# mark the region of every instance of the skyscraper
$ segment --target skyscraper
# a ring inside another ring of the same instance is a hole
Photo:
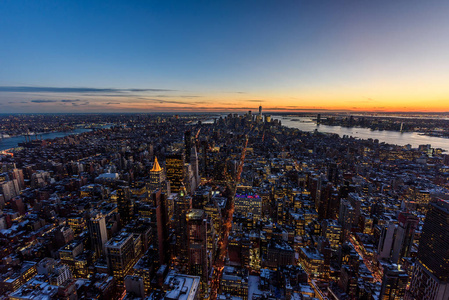
[[[185,165],[185,159],[183,154],[171,154],[166,157],[166,168],[167,178],[170,182],[171,192],[176,193],[180,192],[180,188],[183,183],[185,176],[184,163]]]
[[[104,246],[108,239],[107,235],[106,222],[104,215],[97,211],[90,212],[90,217],[87,222],[89,234],[91,241],[92,249],[95,253],[98,258],[104,253]]]
[[[180,264],[184,266],[188,263],[187,255],[187,246],[188,248],[187,234],[186,214],[192,207],[192,198],[186,194],[185,186],[182,186],[178,195],[174,199],[174,212],[173,216],[174,220],[174,226],[176,234],[176,255]]]
[[[190,160],[191,168],[193,173],[194,181],[194,187],[192,188],[193,190],[200,184],[200,180],[198,162],[198,157],[196,149],[196,147],[192,147],[191,155]]]
[[[134,262],[135,255],[133,235],[134,234],[123,232],[116,236],[107,242],[105,246],[106,255],[108,268],[112,274],[119,284],[123,284],[124,277],[130,274]]]
[[[126,225],[127,224],[131,221],[133,217],[134,207],[130,194],[130,191],[128,186],[122,186],[117,189],[117,207],[120,214],[120,219],[122,223],[122,225]]]
[[[160,264],[165,264],[168,257],[167,253],[168,249],[168,231],[167,212],[165,207],[166,199],[166,194],[162,193],[161,194],[161,190],[157,190],[151,194],[151,199],[153,203],[152,203],[155,209],[156,215],[157,234],[158,244],[159,258]]]
[[[207,257],[207,225],[208,225],[205,212],[201,209],[191,209],[186,215],[187,226],[188,240],[188,256],[189,270],[192,275],[197,275],[202,277],[202,279],[207,279],[208,273],[208,269],[209,265]]]
[[[430,203],[424,224],[419,244],[418,253],[418,257],[410,284],[410,288],[407,294],[407,299],[431,299],[445,300],[449,299],[449,205],[449,200],[436,199],[437,201]]]
[[[379,299],[384,300],[396,300],[403,299],[404,297],[406,286],[408,281],[408,277],[407,273],[403,270],[393,269],[386,269],[382,281],[381,291]]]
[[[187,132],[186,130],[184,134],[185,150],[185,157],[187,161],[190,161],[190,158],[192,146],[192,137],[191,132],[189,129]]]
[[[392,256],[392,260],[394,263],[398,263],[402,257],[409,257],[410,253],[413,243],[415,232],[416,227],[418,226],[419,220],[417,217],[409,213],[401,212],[398,218],[399,223],[397,228],[396,235],[393,248]]]
[[[150,178],[149,187],[150,191],[153,191],[157,189],[161,189],[162,185],[162,182],[165,180],[164,175],[164,171],[160,166],[158,162],[157,157],[155,157],[154,163],[152,168],[149,173]]]

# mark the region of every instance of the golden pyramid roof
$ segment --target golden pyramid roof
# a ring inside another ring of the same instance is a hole
[[[153,169],[152,167],[151,172],[158,172],[162,171],[162,169],[159,164],[156,156],[155,158],[155,162],[154,160]]]

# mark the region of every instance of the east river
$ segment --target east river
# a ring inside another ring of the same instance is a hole
[[[368,128],[364,128],[352,127],[352,128],[336,126],[317,125],[311,118],[305,117],[291,117],[277,116],[273,115],[271,119],[277,119],[281,121],[282,125],[292,128],[296,128],[303,131],[307,131],[311,132],[317,130],[318,132],[338,134],[341,138],[344,135],[350,136],[361,139],[377,139],[381,142],[384,142],[389,144],[404,145],[410,144],[412,147],[416,148],[420,145],[429,144],[434,148],[440,148],[449,151],[449,139],[422,135],[415,132],[409,132],[385,131],[372,130]]]
[[[37,135],[39,139],[51,139],[63,137],[70,135],[82,133],[90,131],[92,129],[78,128],[71,131],[63,132],[55,132],[45,133],[39,134]],[[18,147],[18,143],[25,142],[25,136],[21,135],[23,136],[19,136],[8,138],[3,138],[0,142],[0,151],[13,148]],[[30,135],[30,136],[32,140],[36,139],[36,135]]]

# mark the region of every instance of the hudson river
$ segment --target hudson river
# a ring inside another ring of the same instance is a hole
[[[361,139],[377,139],[381,142],[392,144],[401,145],[401,146],[409,144],[414,148],[416,148],[420,145],[429,144],[434,148],[440,148],[449,151],[449,139],[427,136],[412,132],[381,131],[364,128],[333,126],[319,125],[313,122],[311,118],[305,117],[286,117],[273,115],[271,119],[277,119],[281,121],[282,125],[292,128],[296,128],[303,131],[307,131],[311,132],[315,130],[325,133],[333,133],[337,134],[341,137],[344,135],[350,136]]]

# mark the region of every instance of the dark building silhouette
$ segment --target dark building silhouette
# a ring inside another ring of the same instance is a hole
[[[187,256],[187,252],[188,244],[186,215],[188,211],[192,210],[192,198],[187,194],[184,186],[182,186],[178,195],[174,199],[174,212],[173,217],[174,221],[174,225],[176,236],[176,255],[181,266],[187,266],[188,261]]]
[[[120,219],[123,226],[127,224],[131,221],[133,217],[134,207],[133,202],[130,195],[130,191],[128,186],[122,186],[117,189],[117,207],[120,215]]]
[[[410,284],[410,288],[407,294],[407,299],[438,299],[445,300],[449,299],[449,201],[440,199],[430,203],[423,228],[418,250],[418,259],[414,269],[412,278]]]
[[[185,157],[186,161],[190,161],[191,152],[192,144],[192,135],[190,130],[186,131],[185,131],[184,135],[185,151]]]
[[[167,262],[169,257],[168,248],[168,241],[169,231],[168,233],[169,226],[167,218],[168,218],[166,209],[165,205],[166,201],[166,194],[162,193],[161,190],[157,190],[151,194],[151,201],[156,213],[157,237],[158,248],[159,256],[159,260],[161,265]]]

